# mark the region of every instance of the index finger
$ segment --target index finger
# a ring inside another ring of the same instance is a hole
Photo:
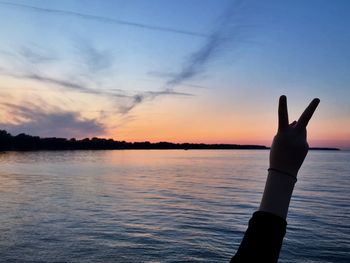
[[[320,101],[318,98],[316,98],[312,100],[312,101],[305,110],[300,117],[295,128],[300,130],[305,129],[308,124],[308,123],[316,109]]]
[[[288,116],[287,103],[287,99],[285,95],[281,95],[279,99],[278,116],[278,130],[280,131],[288,128],[289,123]]]

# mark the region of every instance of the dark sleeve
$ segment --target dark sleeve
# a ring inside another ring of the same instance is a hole
[[[272,263],[277,262],[282,244],[283,239],[286,232],[286,220],[273,214],[267,212],[257,211],[253,215],[249,222],[249,226],[245,233],[244,237],[237,252],[233,257],[229,263],[255,262],[261,262]]]

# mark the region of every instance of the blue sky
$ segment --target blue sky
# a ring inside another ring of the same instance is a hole
[[[153,140],[255,143],[269,144],[275,129],[275,117],[276,103],[279,95],[286,94],[290,102],[291,118],[296,118],[313,97],[320,97],[321,104],[310,127],[310,137],[315,145],[331,145],[350,147],[350,106],[349,102],[350,64],[350,1],[331,1],[198,1],[106,1],[0,1],[0,12],[3,22],[0,26],[0,91],[2,95],[2,126],[15,133],[24,132],[46,136],[55,131],[54,136],[106,136],[130,140]],[[52,129],[58,116],[64,117],[58,128]],[[25,110],[18,110],[18,105],[31,112],[30,116],[24,114]]]

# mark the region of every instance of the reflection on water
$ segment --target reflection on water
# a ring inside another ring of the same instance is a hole
[[[239,244],[251,215],[258,206],[265,181],[268,156],[268,151],[239,150],[235,151],[160,151],[84,151],[5,153],[0,154],[0,262],[7,262],[227,262]],[[290,211],[287,234],[281,254],[281,262],[349,262],[350,237],[350,193],[350,152],[310,152],[297,184]]]

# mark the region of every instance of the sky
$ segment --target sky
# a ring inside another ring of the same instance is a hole
[[[310,101],[317,96],[322,101],[308,127],[308,139],[311,146],[328,146],[350,149],[350,4],[348,0],[295,0],[291,1],[227,0],[122,0],[108,1],[90,0],[30,1],[0,1],[0,39],[0,129],[5,129],[13,134],[24,133],[46,137],[82,138],[95,136],[130,141],[153,141],[255,144],[270,145],[277,128],[277,109],[278,97],[283,94],[287,95],[290,121],[296,120]]]

